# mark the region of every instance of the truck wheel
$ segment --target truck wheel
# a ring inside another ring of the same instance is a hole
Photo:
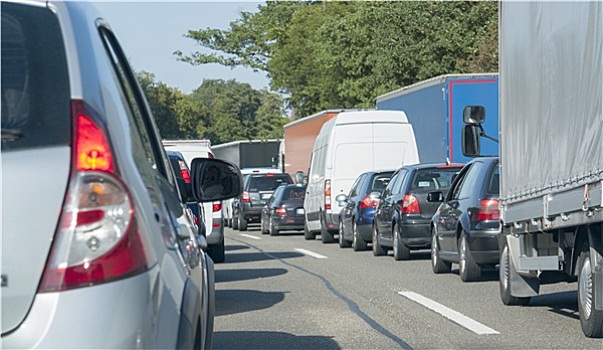
[[[378,238],[378,234],[377,230],[376,225],[373,225],[372,234],[372,247],[373,255],[376,256],[381,256],[386,255],[387,251],[379,244]]]
[[[592,274],[589,247],[588,241],[582,245],[579,261],[578,292],[578,301],[580,321],[583,332],[587,337],[595,338],[599,338],[603,337],[603,310],[595,310],[594,303],[596,290],[595,285],[602,282],[596,280],[596,275]]]
[[[516,297],[511,295],[511,288],[510,269],[515,269],[510,258],[509,253],[509,249],[506,243],[505,243],[502,251],[500,256],[499,271],[499,287],[501,299],[504,305],[527,305],[530,301],[531,297]]]
[[[480,277],[482,272],[480,266],[476,263],[471,254],[465,231],[462,231],[460,241],[459,248],[459,273],[460,277],[463,282],[468,282],[478,280]]]
[[[403,243],[401,239],[400,234],[397,223],[394,224],[393,233],[394,242],[393,243],[393,253],[395,261],[404,260],[410,260],[410,249]]]
[[[274,223],[272,219],[272,217],[269,221],[269,228],[268,228],[270,236],[277,236],[279,233],[279,231],[275,228]]]
[[[214,262],[215,263],[223,263],[225,260],[225,251],[224,242],[222,241],[221,243],[213,245],[209,245],[208,248],[208,254]]]
[[[340,218],[339,232],[338,239],[340,248],[346,248],[351,246],[351,242],[347,241],[344,236],[343,222]]]
[[[353,220],[352,223],[353,236],[352,247],[354,251],[362,251],[367,250],[368,246],[366,241],[360,237],[358,232],[357,227],[355,220]]]
[[[309,231],[308,227],[306,222],[304,222],[304,239],[307,240],[315,240],[315,234]]]
[[[247,220],[241,215],[243,214],[239,214],[238,219],[238,227],[240,231],[246,231],[247,229]]]
[[[437,236],[435,231],[436,230],[432,229],[432,235],[431,233],[432,238],[431,247],[431,260],[432,270],[435,274],[448,273],[451,271],[451,262],[445,261],[442,260],[439,254],[439,248],[437,240]]]
[[[322,217],[320,224],[321,226],[321,242],[325,244],[334,242],[334,236],[331,232],[330,233],[326,227],[325,221],[323,217],[324,214],[321,214],[321,219]]]

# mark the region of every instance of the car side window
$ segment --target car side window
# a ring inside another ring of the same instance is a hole
[[[392,193],[394,195],[401,193],[402,189],[402,186],[409,172],[407,169],[402,169],[399,174],[398,177],[395,182]]]
[[[480,162],[474,162],[473,164],[465,174],[461,182],[459,182],[458,191],[455,191],[453,199],[463,199],[469,197],[475,185],[482,167],[484,163]]]
[[[363,181],[366,176],[367,175],[363,174],[356,179],[352,186],[349,194],[348,197],[354,197],[358,195],[358,190]]]

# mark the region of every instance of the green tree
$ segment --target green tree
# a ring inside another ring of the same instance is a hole
[[[181,97],[179,91],[171,88],[163,83],[155,81],[155,76],[151,73],[143,71],[136,74],[142,89],[145,94],[156,123],[160,133],[163,138],[178,138],[180,135],[177,117],[174,110],[174,106]]]

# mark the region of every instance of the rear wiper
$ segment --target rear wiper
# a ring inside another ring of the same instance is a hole
[[[1,131],[1,139],[3,142],[8,141],[15,141],[19,139],[23,136],[23,134],[20,129],[16,129],[2,128]]]

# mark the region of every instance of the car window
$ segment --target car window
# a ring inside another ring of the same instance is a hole
[[[389,182],[391,178],[393,173],[391,172],[387,172],[389,173],[376,174],[373,178],[370,186],[369,193],[375,192],[379,192],[381,193],[385,189]]]
[[[479,178],[480,173],[483,166],[483,162],[474,162],[473,164],[464,177],[460,184],[458,192],[456,193],[457,197],[453,199],[462,199],[470,197],[471,194],[474,189]]]
[[[414,172],[412,180],[410,184],[410,190],[429,191],[435,191],[439,190],[446,191],[449,189],[453,179],[460,169],[453,168],[434,168],[430,169],[420,169]]]
[[[401,170],[396,180],[391,193],[393,195],[401,193],[402,186],[410,170],[406,169],[401,169]]]
[[[298,199],[303,200],[305,197],[305,187],[286,187],[283,189],[282,200]]]
[[[356,179],[351,188],[348,197],[354,197],[358,195],[358,190],[363,181],[366,176],[366,174],[362,174]]]
[[[38,8],[1,2],[1,103],[2,151],[71,144],[71,116],[68,70],[60,27],[55,14],[46,8]]]
[[[499,196],[500,190],[499,186],[500,180],[500,167],[498,163],[497,163],[492,170],[489,181],[487,189],[487,194],[498,196]]]

